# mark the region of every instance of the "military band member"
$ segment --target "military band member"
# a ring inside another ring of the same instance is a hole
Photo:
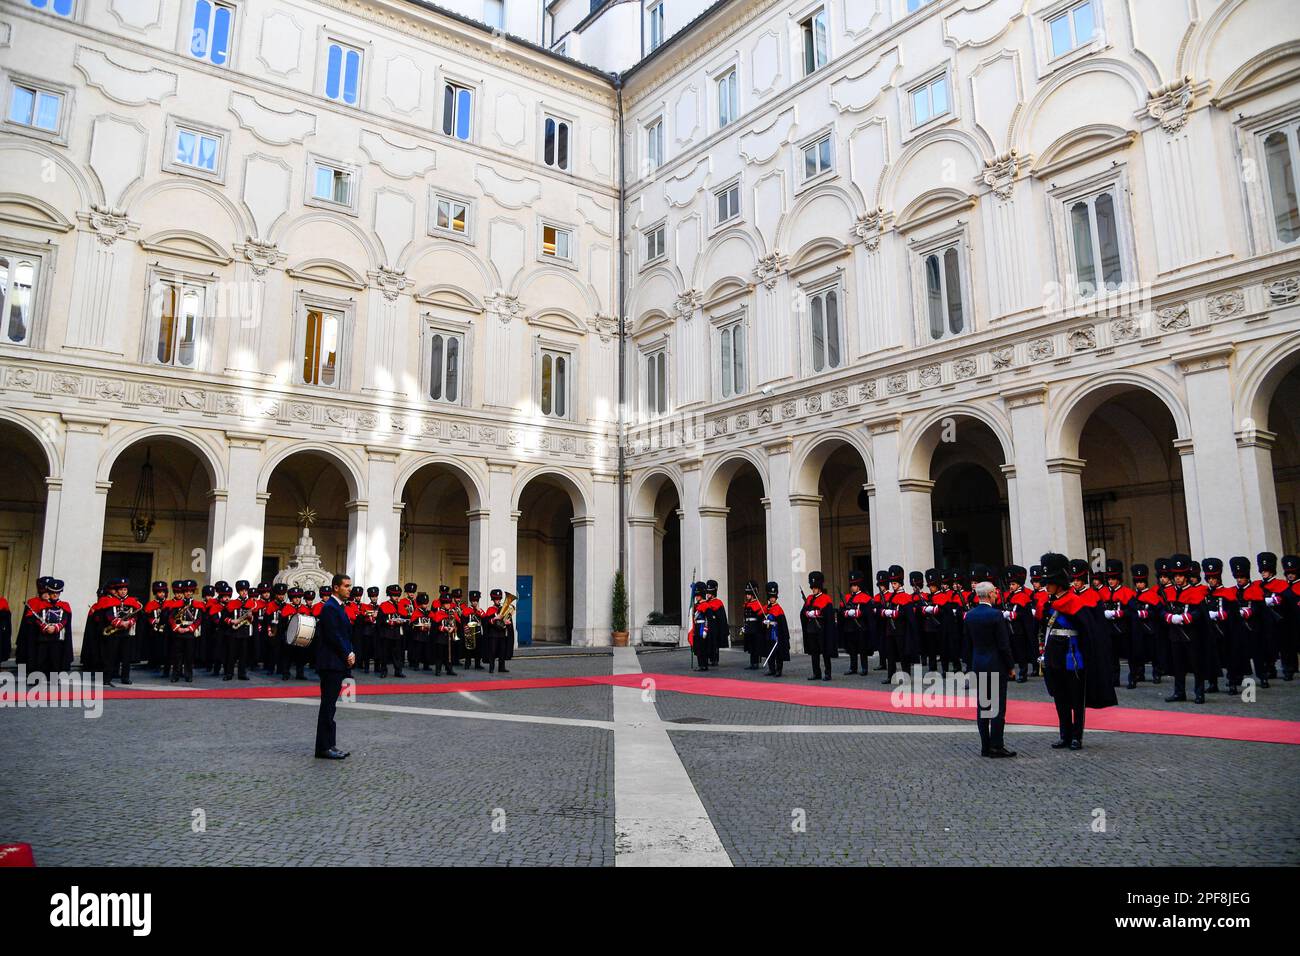
[[[1267,595],[1260,583],[1251,580],[1251,562],[1247,556],[1235,556],[1228,562],[1235,583],[1213,590],[1209,616],[1214,625],[1226,631],[1226,653],[1228,692],[1234,695],[1238,694],[1246,676],[1254,674],[1259,687],[1266,689],[1270,686],[1265,676],[1268,668],[1267,652],[1261,623],[1267,612],[1264,602]]]
[[[314,600],[315,592],[297,587],[292,587],[287,590],[288,603],[281,606],[280,631],[280,673],[282,681],[289,681],[291,667],[295,672],[294,677],[299,680],[305,680],[306,654],[310,652],[310,648],[301,648],[287,642],[288,628],[295,616],[312,614],[312,606],[308,594]]]
[[[173,582],[173,597],[165,603],[163,623],[168,633],[171,682],[176,683],[183,677],[192,684],[196,652],[207,611],[205,602],[195,596],[198,583],[190,578]]]
[[[448,676],[457,676],[452,664],[457,658],[457,637],[459,624],[457,608],[450,598],[448,586],[444,585],[440,588],[441,594],[447,595],[432,603],[431,617],[433,629],[434,675],[440,675],[444,667]]]
[[[1268,660],[1267,679],[1278,677],[1278,665],[1279,659],[1282,679],[1288,681],[1293,678],[1297,665],[1296,659],[1297,653],[1295,637],[1288,625],[1288,611],[1292,604],[1292,588],[1288,580],[1276,576],[1278,561],[1275,553],[1263,552],[1257,555],[1257,564],[1260,575],[1260,585],[1265,593],[1264,604],[1266,613],[1261,621]]]
[[[378,667],[378,655],[376,647],[376,633],[380,602],[379,598],[380,590],[377,586],[369,586],[365,592],[366,600],[361,604],[356,624],[353,630],[353,639],[354,651],[363,673],[370,673],[372,659]]]
[[[146,651],[149,666],[159,671],[161,677],[165,679],[169,676],[169,653],[167,645],[167,636],[162,623],[163,609],[168,599],[168,583],[164,580],[152,581],[151,590],[152,597],[144,604],[140,618],[139,627]]]
[[[766,635],[767,649],[765,656],[768,668],[768,676],[782,677],[784,663],[790,660],[790,644],[788,622],[785,613],[778,602],[779,587],[777,582],[769,581],[766,585],[767,602],[765,606],[763,624]]]
[[[1156,638],[1152,657],[1153,671],[1161,675],[1171,674],[1172,655],[1167,624],[1165,620],[1163,604],[1166,591],[1173,583],[1170,567],[1171,558],[1167,557],[1159,557],[1154,561],[1157,588],[1160,598],[1161,605],[1156,616]],[[1159,676],[1153,679],[1155,683],[1160,683]]]
[[[939,573],[939,590],[931,595],[931,604],[935,609],[932,615],[938,620],[942,651],[942,668],[945,673],[956,673],[961,671],[961,623],[964,612],[963,595],[957,587],[954,571],[942,568]]]
[[[236,591],[232,596],[229,586],[221,590],[222,606],[220,612],[220,618],[226,651],[225,656],[223,681],[233,680],[237,672],[240,680],[249,680],[248,671],[250,649],[253,639],[253,620],[257,607],[257,601],[249,594],[250,584],[247,580],[236,581]]]
[[[131,684],[130,672],[133,653],[132,638],[142,606],[135,598],[129,596],[129,580],[125,578],[115,578],[105,583],[103,596],[91,610],[99,640],[99,657],[98,669],[102,669],[106,687],[112,687],[114,678],[119,678],[123,684]]]
[[[253,633],[254,651],[251,655],[251,665],[255,668],[260,665],[268,666],[273,652],[273,642],[270,632],[270,620],[273,609],[273,586],[266,582],[259,582],[254,595],[256,602]]]
[[[743,647],[749,658],[748,670],[758,670],[769,646],[763,622],[764,612],[764,604],[759,598],[758,587],[755,581],[749,580],[744,588],[745,602],[742,608],[742,631]]]
[[[1222,673],[1218,644],[1210,628],[1207,616],[1203,612],[1200,624],[1200,638],[1203,657],[1202,671],[1205,676],[1204,694],[1219,694],[1218,680]],[[1194,587],[1200,587],[1207,596],[1211,590],[1203,584],[1201,563],[1192,559],[1190,566],[1189,584]],[[1219,559],[1209,559],[1215,561],[1221,574],[1222,563]]]
[[[862,662],[861,674],[865,675],[870,671],[868,662],[870,653],[868,623],[871,617],[871,596],[862,590],[864,577],[861,571],[855,570],[849,573],[849,589],[843,598],[840,611],[841,625],[839,637],[849,655],[849,675],[857,674],[859,656]]]
[[[1191,557],[1185,554],[1176,554],[1170,557],[1169,569],[1174,582],[1164,590],[1164,616],[1170,647],[1174,687],[1166,702],[1186,701],[1186,679],[1189,669],[1194,673],[1194,701],[1203,705],[1206,674],[1206,634],[1203,627],[1205,611],[1204,604],[1206,593],[1205,587],[1191,584]]]
[[[1133,623],[1132,608],[1137,596],[1135,591],[1123,584],[1124,563],[1116,559],[1107,559],[1104,582],[1094,589],[1098,591],[1099,607],[1110,633],[1113,658],[1113,685],[1119,687],[1121,678],[1121,658],[1128,659],[1129,669],[1127,685],[1129,690],[1136,688],[1136,672],[1132,636]]]
[[[402,629],[402,649],[399,653],[409,664],[412,669],[418,671],[421,663],[421,654],[426,648],[422,646],[417,646],[413,625],[415,618],[416,605],[415,601],[419,591],[418,584],[408,581],[403,588],[403,596],[400,601],[400,609],[407,622]]]
[[[888,658],[889,671],[881,683],[888,684],[892,682],[894,669],[900,670],[905,674],[909,672],[912,662],[907,656],[909,647],[915,647],[919,639],[914,636],[919,627],[917,620],[917,608],[910,594],[903,589],[904,569],[898,565],[891,565],[887,572],[888,590],[880,599],[879,616],[882,645]]]
[[[476,670],[483,670],[482,664],[488,657],[484,636],[483,617],[483,610],[480,606],[481,592],[477,590],[468,591],[469,601],[463,605],[462,618],[463,623],[462,634],[466,636],[467,642],[472,639],[474,646],[471,652],[467,647],[466,661],[473,657]]]
[[[288,585],[282,582],[272,584],[269,598],[264,605],[265,656],[264,654],[265,673],[268,677],[278,674],[281,663],[287,656],[287,648],[283,639],[285,608],[288,603]]]
[[[1006,583],[1001,604],[1002,613],[1009,626],[1012,657],[1015,664],[1016,680],[1020,684],[1028,681],[1030,661],[1036,659],[1038,653],[1037,624],[1033,606],[1034,594],[1026,585],[1028,574],[1024,566],[1010,565],[1003,571]]]
[[[63,580],[43,575],[36,582],[37,595],[25,602],[17,640],[17,664],[27,664],[32,671],[50,675],[71,670],[73,658],[72,639],[72,608],[61,597],[64,586]]]
[[[940,570],[931,567],[925,571],[923,576],[925,583],[917,603],[918,625],[920,632],[922,665],[929,671],[936,672],[941,670],[943,654],[943,636],[934,596],[942,585]]]
[[[834,601],[825,591],[824,573],[817,571],[809,572],[808,581],[811,593],[805,596],[800,616],[805,651],[810,655],[813,674],[807,679],[830,681],[832,676],[831,660],[838,656],[838,639]]]
[[[379,607],[376,629],[378,652],[376,670],[378,678],[387,678],[391,664],[394,677],[404,677],[401,653],[402,634],[406,619],[402,613],[401,601],[402,597],[402,585],[392,584],[385,589],[387,598]]]
[[[503,593],[501,589],[495,588],[490,591],[491,604],[483,612],[482,616],[484,627],[485,655],[489,663],[489,673],[508,673],[505,662],[513,657],[514,634],[512,616],[503,616]]]
[[[890,590],[888,570],[883,569],[876,572],[875,578],[876,590],[872,597],[872,628],[875,648],[879,656],[876,669],[892,673],[894,658],[890,657],[891,649],[887,649],[885,641],[885,631],[881,613]],[[884,683],[890,682],[887,676]]]

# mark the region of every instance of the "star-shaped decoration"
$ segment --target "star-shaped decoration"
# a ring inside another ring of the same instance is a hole
[[[315,524],[318,518],[318,514],[315,509],[310,506],[306,506],[298,511],[298,516],[300,527],[309,528]]]

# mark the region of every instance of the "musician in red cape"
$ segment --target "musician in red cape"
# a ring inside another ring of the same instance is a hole
[[[489,664],[489,673],[498,672],[507,674],[506,661],[513,658],[514,633],[512,617],[503,614],[503,591],[497,587],[490,591],[491,604],[482,612],[484,625],[485,651]]]
[[[862,589],[864,578],[862,571],[854,570],[849,573],[849,591],[843,595],[840,612],[841,621],[840,638],[849,657],[848,675],[858,674],[858,661],[861,656],[863,676],[869,672],[868,660],[870,652],[868,638],[868,624],[870,617],[871,595]],[[757,613],[761,616],[761,605],[754,594],[752,604],[756,606]],[[752,581],[749,587],[756,587]],[[748,613],[750,604],[745,606]]]
[[[1120,686],[1121,659],[1127,659],[1129,664],[1127,689],[1136,689],[1136,677],[1133,658],[1132,623],[1131,605],[1137,596],[1135,590],[1123,584],[1124,563],[1116,559],[1107,559],[1104,582],[1097,588],[1101,612],[1109,632],[1112,644],[1114,685]]]
[[[105,687],[113,687],[113,680],[118,677],[123,684],[131,684],[130,674],[131,662],[134,654],[132,637],[137,625],[136,617],[142,609],[140,602],[129,595],[129,580],[125,578],[116,578],[104,583],[104,594],[91,609],[99,636],[100,668],[104,671]]]
[[[151,585],[152,597],[144,605],[142,612],[142,627],[147,659],[151,667],[157,668],[164,679],[168,677],[170,664],[167,643],[167,637],[162,620],[164,607],[168,599],[168,583],[164,580],[156,580]]]
[[[909,655],[919,647],[919,630],[918,613],[921,606],[916,603],[912,594],[904,590],[904,569],[899,565],[891,565],[886,573],[889,590],[880,596],[879,614],[879,628],[883,645],[889,649],[889,671],[882,683],[891,683],[895,666],[904,673],[908,672],[915,659]]]
[[[390,584],[386,590],[387,599],[380,604],[376,630],[379,648],[376,673],[379,678],[387,678],[390,662],[393,669],[393,676],[399,678],[404,677],[401,642],[402,630],[406,620],[402,612],[402,586],[397,584]]]
[[[183,672],[186,682],[192,682],[196,651],[206,607],[205,602],[195,599],[196,581],[187,579],[172,581],[172,597],[163,604],[161,623],[167,635],[169,668],[172,683],[179,682]]]
[[[257,609],[257,600],[250,596],[250,581],[238,580],[233,597],[227,584],[218,598],[221,602],[220,619],[224,633],[226,650],[223,681],[233,680],[237,669],[239,680],[250,680],[247,672],[251,646],[253,642],[253,617]]]
[[[1194,677],[1194,701],[1203,705],[1207,662],[1205,604],[1207,589],[1202,585],[1195,585],[1191,583],[1192,563],[1189,555],[1180,553],[1170,556],[1169,567],[1172,583],[1164,589],[1164,615],[1170,648],[1174,687],[1166,702],[1187,701],[1186,678],[1190,668]]]
[[[1041,557],[1044,586],[1049,596],[1046,606],[1046,631],[1042,664],[1046,683],[1057,710],[1060,736],[1053,749],[1081,750],[1086,708],[1103,708],[1117,703],[1111,676],[1109,639],[1104,629],[1098,626],[1094,606],[1080,591],[1087,588],[1087,565],[1083,563],[1082,588],[1070,588],[1071,573],[1079,570],[1063,554],[1049,553]]]
[[[1214,607],[1209,614],[1210,620],[1225,630],[1228,694],[1238,694],[1245,677],[1253,672],[1260,688],[1269,688],[1266,676],[1268,665],[1262,622],[1266,611],[1264,602],[1267,595],[1260,583],[1251,580],[1251,562],[1247,556],[1234,556],[1229,563],[1234,583],[1217,587],[1212,593]]]
[[[1276,677],[1278,668],[1276,662],[1280,659],[1282,679],[1288,681],[1293,678],[1297,667],[1297,654],[1296,639],[1293,626],[1288,626],[1295,618],[1293,601],[1294,592],[1292,583],[1284,578],[1277,577],[1277,555],[1271,552],[1263,552],[1257,555],[1257,564],[1261,577],[1259,584],[1265,593],[1264,605],[1267,613],[1263,617],[1262,623],[1268,663],[1266,675],[1269,679]]]
[[[64,584],[62,580],[48,576],[41,576],[36,583],[37,595],[25,603],[17,640],[17,663],[28,665],[31,671],[47,674],[70,671],[73,662],[72,629],[72,610],[69,604],[61,599]]]

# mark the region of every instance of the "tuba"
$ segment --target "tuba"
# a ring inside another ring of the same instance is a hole
[[[498,620],[508,624],[513,624],[514,615],[516,611],[517,596],[510,592],[505,592],[505,600],[498,614]]]
[[[477,649],[478,641],[482,631],[482,623],[478,615],[472,613],[467,616],[464,625],[464,646],[467,651],[473,651]]]

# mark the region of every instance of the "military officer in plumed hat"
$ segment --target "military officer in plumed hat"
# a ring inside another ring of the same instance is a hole
[[[784,663],[790,660],[790,643],[787,616],[778,602],[779,588],[777,581],[768,581],[765,588],[767,601],[764,610],[764,619],[763,623],[767,644],[765,655],[768,666],[768,676],[782,677]]]
[[[800,616],[805,651],[810,655],[813,673],[808,680],[831,680],[831,660],[838,656],[837,642],[838,638],[834,601],[825,590],[825,580],[822,571],[812,571],[808,576],[810,592],[805,597]]]
[[[710,579],[705,582],[705,598],[706,610],[710,614],[713,624],[711,632],[710,663],[717,667],[720,662],[720,648],[730,647],[730,635],[725,603],[718,598],[719,583],[715,580]]]
[[[768,649],[765,645],[765,631],[763,625],[764,605],[760,597],[757,583],[749,579],[744,588],[745,599],[742,609],[742,637],[744,650],[749,657],[750,662],[746,669],[753,670],[759,669]]]

